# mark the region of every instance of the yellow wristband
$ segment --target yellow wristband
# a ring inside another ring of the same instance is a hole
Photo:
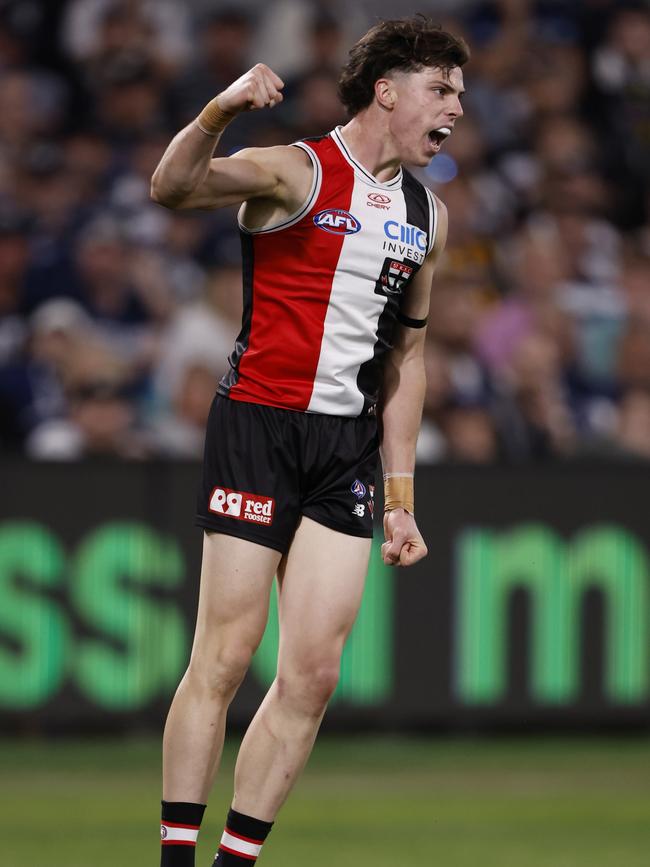
[[[214,98],[205,106],[196,119],[196,123],[200,130],[207,135],[215,136],[220,134],[235,116],[235,113],[225,111],[219,106],[218,96]]]
[[[384,476],[384,511],[390,511],[398,508],[402,508],[414,515],[414,480],[412,474],[402,473],[391,474],[387,472]]]

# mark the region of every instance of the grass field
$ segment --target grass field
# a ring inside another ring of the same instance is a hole
[[[592,740],[543,739],[510,741],[376,738],[371,737],[322,738],[302,779],[283,811],[259,862],[260,867],[420,867],[648,867],[650,863],[650,739]],[[159,745],[155,740],[31,742],[0,740],[0,824],[3,867],[158,867]],[[228,743],[221,774],[206,814],[197,854],[197,867],[210,866],[227,808],[236,743]]]

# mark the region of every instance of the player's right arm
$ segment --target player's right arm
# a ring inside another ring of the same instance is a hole
[[[213,158],[212,154],[225,127],[240,112],[274,106],[282,100],[283,81],[264,64],[257,64],[208,104],[198,117],[176,135],[166,150],[152,177],[151,194],[154,201],[173,209],[201,208],[206,209],[218,208],[258,198],[291,206],[293,198],[299,199],[304,185],[300,168],[305,162],[295,148],[280,147],[243,150],[228,158]],[[291,181],[296,164],[298,168],[297,183]]]

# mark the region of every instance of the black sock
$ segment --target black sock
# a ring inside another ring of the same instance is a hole
[[[195,849],[199,828],[207,805],[182,802],[170,802],[162,801],[161,836],[161,867],[195,867]]]
[[[237,812],[231,808],[228,814],[226,826],[214,863],[212,867],[252,867],[259,855],[262,845],[272,828],[273,822],[265,822]]]

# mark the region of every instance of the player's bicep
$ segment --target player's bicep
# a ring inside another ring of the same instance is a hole
[[[226,158],[212,158],[208,172],[200,186],[184,199],[180,207],[186,209],[193,208],[214,209],[240,203],[255,198],[274,198],[277,194],[280,183],[280,179],[272,164],[265,160],[261,152],[254,149],[247,149]]]

